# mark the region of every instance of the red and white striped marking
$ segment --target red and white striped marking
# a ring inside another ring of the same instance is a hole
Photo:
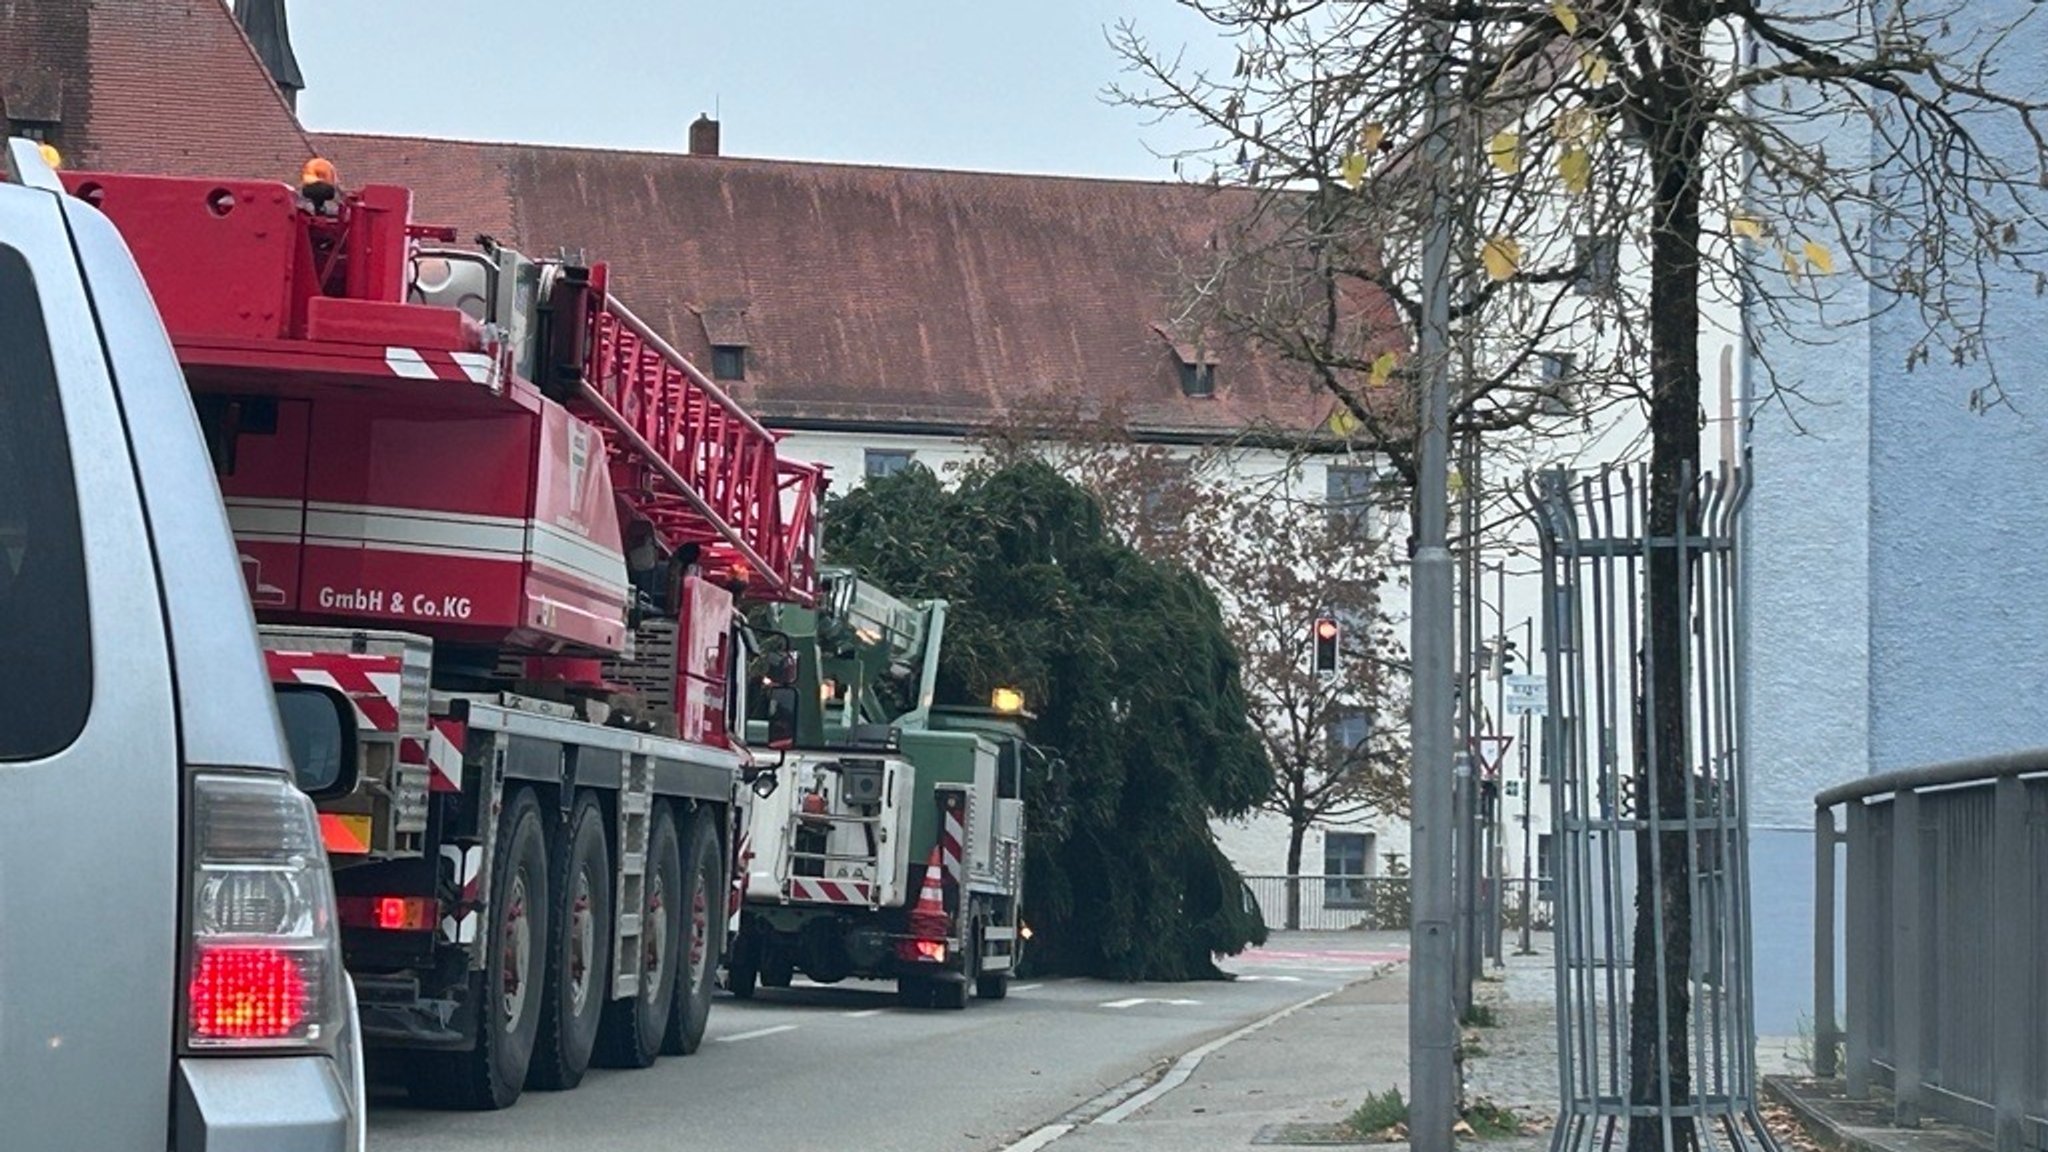
[[[447,865],[450,876],[460,891],[460,906],[441,918],[440,929],[444,942],[456,944],[470,944],[475,942],[479,919],[480,884],[483,849],[479,846],[443,845],[439,855]]]
[[[491,353],[432,350],[424,351],[406,346],[386,346],[385,363],[392,374],[400,378],[472,383],[495,387],[498,375],[498,358]]]
[[[273,682],[288,681],[336,688],[350,699],[356,711],[359,727],[374,731],[395,733],[399,730],[402,675],[402,657],[394,655],[284,651],[265,652],[269,674]]]
[[[964,887],[966,880],[964,865],[965,808],[966,793],[958,791],[942,792],[942,816],[940,838],[941,864],[944,875],[958,888]]]
[[[424,741],[408,738],[401,744],[401,760],[411,764],[422,764],[428,768],[430,792],[461,792],[462,782],[463,750],[466,739],[466,725],[456,720],[435,717],[430,719],[428,738]]]
[[[788,897],[792,900],[816,903],[849,904],[870,904],[874,886],[864,881],[834,880],[805,877],[792,877],[788,882]]]

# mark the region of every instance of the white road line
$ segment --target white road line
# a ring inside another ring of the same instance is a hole
[[[880,1008],[873,1008],[869,1009],[845,1012],[843,1015],[848,1018],[863,1018],[872,1017],[880,1014],[885,1010]]]
[[[792,1024],[783,1024],[726,1036],[718,1037],[719,1042],[730,1043],[744,1041],[794,1030],[799,1026]]]
[[[1029,983],[1031,984],[1013,985],[1010,990],[1013,993],[1019,993],[1037,990],[1045,986],[1040,983]]]
[[[1119,1010],[1149,1003],[1177,1006],[1195,1006],[1201,1004],[1200,1000],[1189,999],[1136,997],[1101,1003],[1099,1007],[1107,1009]]]
[[[1147,1106],[1186,1081],[1206,1056],[1235,1041],[1258,1031],[1336,994],[1337,990],[1331,990],[1272,1013],[1237,1030],[1192,1050],[1179,1058],[1158,1082],[1124,1101],[1095,1119],[1093,1123],[1116,1124]]]
[[[1006,1147],[1002,1152],[1034,1152],[1047,1146],[1072,1131],[1076,1125],[1069,1123],[1055,1123],[1036,1130],[1029,1134],[1019,1141]]]

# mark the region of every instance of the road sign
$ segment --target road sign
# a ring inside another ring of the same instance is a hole
[[[1548,708],[1547,679],[1543,676],[1524,674],[1504,677],[1505,711],[1507,715],[1526,715],[1547,716]]]
[[[1513,742],[1513,737],[1504,735],[1484,735],[1472,737],[1471,744],[1473,758],[1477,761],[1482,779],[1493,780],[1498,778],[1500,767],[1506,752]]]

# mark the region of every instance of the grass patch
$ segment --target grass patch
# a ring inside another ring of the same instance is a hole
[[[1521,1121],[1509,1110],[1489,1100],[1479,1099],[1471,1102],[1464,1112],[1464,1120],[1473,1130],[1474,1135],[1480,1139],[1496,1139],[1517,1136],[1521,1130]]]
[[[1499,1022],[1494,1006],[1487,1004],[1475,1002],[1470,1005],[1465,1013],[1462,1021],[1466,1026],[1491,1028],[1497,1026]]]
[[[1346,1119],[1349,1126],[1361,1136],[1377,1134],[1407,1123],[1408,1107],[1397,1088],[1391,1086],[1385,1093],[1367,1095],[1365,1101]]]

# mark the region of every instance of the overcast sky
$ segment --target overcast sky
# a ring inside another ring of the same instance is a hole
[[[1126,18],[1159,43],[1226,70],[1234,56],[1212,28],[1167,0],[287,0],[294,47],[307,83],[298,107],[309,128],[682,151],[688,124],[701,112],[718,111],[727,155],[1171,180],[1170,164],[1152,154],[1201,141],[1191,124],[1148,125],[1140,111],[1104,102],[1101,91],[1121,74],[1105,29]]]

